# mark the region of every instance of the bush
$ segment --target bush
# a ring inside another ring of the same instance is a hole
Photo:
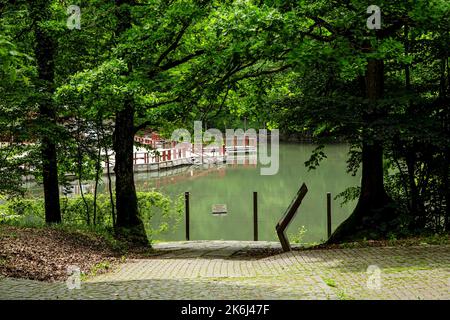
[[[140,215],[145,227],[148,239],[151,240],[158,234],[165,232],[169,232],[177,226],[181,219],[183,211],[183,206],[182,195],[174,200],[169,197],[157,191],[137,192]],[[95,226],[97,229],[112,230],[113,225],[111,205],[110,197],[105,194],[97,194],[95,222],[94,219],[94,196],[91,194],[86,194],[83,198],[79,196],[73,198],[61,197],[61,209],[63,224],[75,227]],[[40,198],[22,198],[18,197],[11,199],[0,199],[0,223],[4,223],[21,226],[31,226],[35,227],[45,225],[44,199]]]
[[[182,217],[184,206],[183,199],[181,195],[173,201],[167,196],[155,191],[148,192],[137,192],[139,211],[146,230],[148,238],[151,239],[157,234],[173,230],[175,226],[177,226]]]
[[[302,244],[303,243],[304,235],[305,235],[307,231],[305,227],[306,226],[301,226],[301,227],[297,229],[296,233],[292,234],[289,235],[289,239],[290,238],[292,243],[298,244]]]
[[[44,203],[44,199],[27,199],[18,197],[7,200],[2,198],[0,206],[0,223],[6,223],[14,225],[25,226],[41,226],[45,224]]]

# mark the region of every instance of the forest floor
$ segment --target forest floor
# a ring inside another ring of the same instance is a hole
[[[108,242],[94,236],[49,228],[32,229],[0,226],[0,270],[4,277],[0,277],[0,299],[450,299],[450,245],[447,238],[436,238],[429,241],[415,239],[393,242],[366,242],[306,250],[302,250],[297,246],[292,252],[282,253],[279,244],[274,242],[226,241],[200,241],[157,243],[152,250],[130,250],[126,254]],[[83,271],[79,290],[68,287],[67,265],[76,265]]]
[[[154,250],[140,247],[129,248],[123,243],[105,237],[92,231],[52,227],[19,227],[0,224],[0,275],[17,278],[23,278],[42,281],[61,281],[68,278],[68,267],[75,265],[79,267],[84,277],[105,272],[126,259],[125,254],[129,257],[145,257],[153,254]]]

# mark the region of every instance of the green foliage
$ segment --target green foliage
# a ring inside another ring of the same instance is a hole
[[[320,145],[313,150],[309,160],[308,159],[305,163],[305,166],[308,167],[308,170],[312,170],[317,168],[322,160],[326,158],[327,157],[323,150],[325,149],[324,145]]]
[[[14,225],[18,225],[27,227],[30,226],[45,226],[44,209],[44,203],[43,199],[26,199],[17,197],[7,200],[3,198],[0,207],[0,223],[6,223]]]
[[[10,194],[17,195],[23,193],[23,189],[21,185],[22,176],[28,174],[33,147],[26,144],[25,141],[27,137],[26,131],[30,126],[23,117],[24,113],[32,110],[32,107],[26,104],[28,94],[26,90],[30,90],[30,84],[29,79],[33,72],[33,68],[29,64],[32,58],[26,54],[21,52],[15,43],[7,36],[0,34],[0,142],[0,195]]]
[[[305,235],[307,231],[305,227],[306,226],[302,226],[297,229],[296,233],[292,234],[289,235],[289,238],[292,243],[301,244],[303,243],[303,240]]]
[[[358,198],[360,194],[360,187],[358,186],[352,186],[354,187],[349,187],[342,192],[336,195],[334,199],[336,200],[341,199],[342,199],[341,203],[339,204],[342,206],[348,203],[357,199],[359,199]]]
[[[251,90],[247,95],[254,96],[263,92],[265,99],[263,115],[282,130],[316,137],[318,144],[328,143],[338,136],[350,144],[348,173],[355,174],[362,164],[361,150],[363,143],[370,144],[376,141],[382,141],[385,158],[384,165],[386,189],[395,202],[396,219],[382,227],[402,235],[431,232],[449,232],[449,207],[450,137],[448,123],[450,118],[448,108],[450,90],[449,47],[450,6],[448,1],[438,0],[428,4],[418,1],[394,2],[381,0],[382,27],[380,31],[368,30],[365,25],[367,2],[354,0],[350,3],[322,1],[304,1],[290,4],[286,18],[295,17],[299,20],[291,23],[301,36],[297,38],[289,36],[293,50],[286,57],[292,68],[279,75],[262,90],[251,86],[245,87]],[[364,85],[366,80],[368,62],[375,59],[383,62],[384,68],[382,74],[384,85],[383,91],[375,101],[368,98]],[[360,187],[351,187],[337,196],[346,202],[360,197]],[[310,160],[304,164],[310,168],[316,168],[326,154],[319,148],[314,151]],[[281,7],[279,2],[271,2],[274,7]]]
[[[23,193],[22,177],[31,174],[40,182],[43,160],[40,151],[40,138],[45,137],[57,145],[60,183],[65,185],[69,173],[81,181],[95,179],[103,156],[97,151],[112,150],[116,116],[127,104],[132,105],[135,129],[146,126],[167,135],[175,128],[192,126],[192,120],[203,120],[209,127],[228,128],[244,125],[273,128],[314,138],[319,145],[305,165],[312,169],[318,167],[326,155],[323,144],[335,141],[347,141],[350,145],[348,172],[354,174],[360,169],[362,144],[381,140],[385,153],[385,187],[398,206],[397,231],[403,234],[421,232],[449,232],[449,219],[449,99],[450,89],[449,48],[450,4],[447,0],[419,1],[378,1],[382,11],[382,29],[378,31],[366,29],[367,1],[357,0],[349,1],[212,1],[176,0],[132,1],[119,6],[113,1],[89,0],[75,3],[82,6],[82,30],[67,30],[67,1],[0,1],[0,140],[0,194],[16,196]],[[70,224],[98,224],[112,226],[108,198],[99,194],[96,221],[92,221],[93,203],[92,194],[83,199],[62,199],[64,218]],[[147,230],[157,214],[166,218],[180,215],[175,205],[157,194],[141,195],[138,202]],[[55,43],[51,84],[41,78],[38,72],[35,34],[37,29]],[[384,91],[376,102],[368,99],[364,84],[368,63],[374,60],[383,61]],[[3,210],[42,220],[42,199],[27,204],[24,200]],[[54,105],[58,125],[38,116],[41,105]],[[357,198],[361,190],[354,186],[338,195],[346,201]],[[167,230],[170,223],[162,222],[151,228],[150,235]]]
[[[181,195],[173,201],[168,197],[156,191],[149,192],[137,192],[139,210],[142,220],[147,231],[148,238],[153,239],[157,234],[169,232],[175,229],[183,216],[184,208],[183,196]]]
[[[327,285],[334,288],[336,287],[336,283],[333,279],[329,278],[324,278],[323,280],[325,283]]]
[[[83,273],[81,276],[81,281],[86,281],[89,277],[93,277],[97,275],[100,272],[105,271],[111,268],[111,266],[109,262],[107,261],[103,261],[105,262],[100,262],[93,266],[88,275],[87,275]]]
[[[151,240],[160,233],[165,233],[173,231],[181,219],[183,211],[183,204],[181,196],[173,201],[168,197],[156,191],[148,192],[137,192],[140,214],[146,228],[147,236]],[[98,194],[96,203],[97,209],[97,214],[95,224],[91,219],[88,223],[86,212],[85,201],[87,202],[91,218],[93,217],[94,196],[91,194],[86,194],[84,200],[79,196],[71,198],[65,196],[61,200],[61,207],[63,222],[63,227],[71,227],[77,230],[83,230],[83,228],[92,229],[99,233],[106,234],[111,234],[113,230],[111,211],[111,205],[109,197],[104,194]],[[45,225],[44,204],[44,200],[40,198],[13,198],[8,200],[4,199],[0,205],[0,223],[29,227],[41,227]]]

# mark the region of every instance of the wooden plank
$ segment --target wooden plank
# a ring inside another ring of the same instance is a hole
[[[304,197],[308,191],[307,187],[305,183],[303,183],[296,195],[282,217],[278,222],[276,226],[276,231],[281,244],[284,251],[290,251],[291,247],[288,239],[285,233],[285,231],[296,214],[299,207]]]

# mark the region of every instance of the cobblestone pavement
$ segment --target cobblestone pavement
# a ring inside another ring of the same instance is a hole
[[[351,249],[316,250],[296,251],[260,258],[251,255],[252,249],[278,248],[280,244],[267,242],[200,241],[163,243],[154,246],[162,253],[152,258],[126,261],[113,271],[82,282],[81,289],[69,290],[65,283],[45,283],[29,280],[6,278],[0,278],[0,299],[450,299],[450,246],[382,247],[374,247]]]

